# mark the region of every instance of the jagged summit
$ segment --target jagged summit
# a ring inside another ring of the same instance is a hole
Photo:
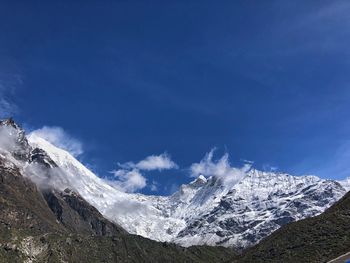
[[[202,175],[199,175],[195,180],[190,183],[190,184],[195,185],[202,185],[206,183],[207,183],[207,179]]]
[[[25,163],[34,163],[39,165],[43,165],[47,167],[58,167],[55,163],[43,149],[30,145],[27,138],[25,131],[11,118],[3,120],[0,120],[0,136],[3,138],[0,143],[1,149],[6,151],[10,153],[17,161]],[[23,163],[22,166],[26,166]]]
[[[10,128],[11,131],[15,133],[12,135],[17,136],[18,142],[27,142],[27,141],[24,129],[19,125],[15,122],[13,118],[10,118],[6,119],[0,120],[0,127],[6,127]],[[15,132],[13,131],[17,131]]]
[[[25,132],[12,118],[8,118],[10,119],[0,120],[0,135],[1,139],[0,143],[1,149],[11,153],[13,157],[19,160],[24,161],[28,159],[30,155],[31,148],[26,137]]]
[[[12,126],[13,128],[20,129],[19,125],[16,123],[12,117],[6,119],[0,120],[0,125]]]

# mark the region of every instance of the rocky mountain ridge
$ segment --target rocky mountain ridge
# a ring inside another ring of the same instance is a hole
[[[221,178],[200,176],[188,185],[182,185],[179,190],[171,196],[152,196],[124,193],[113,186],[113,182],[108,181],[98,177],[66,151],[58,148],[47,141],[32,134],[28,138],[28,144],[31,148],[29,160],[34,164],[23,166],[24,174],[41,187],[52,188],[62,192],[68,187],[78,193],[104,216],[119,225],[130,233],[136,234],[159,241],[174,242],[183,246],[200,245],[214,245],[231,246],[243,248],[253,245],[287,223],[314,216],[319,214],[338,200],[346,193],[346,184],[332,180],[326,180],[313,176],[293,176],[281,173],[264,172],[253,169],[247,170],[242,178],[233,184],[227,182]],[[50,168],[50,172],[38,173],[35,163],[40,163]],[[22,135],[18,137],[25,143],[26,139]],[[18,134],[24,134],[20,130]]]
[[[192,247],[187,249],[171,244],[161,243],[127,233],[123,228],[107,219],[78,193],[70,189],[60,190],[50,187],[49,180],[58,178],[59,186],[66,182],[61,180],[66,174],[50,157],[45,151],[30,145],[20,129],[12,120],[0,122],[0,262],[141,262],[220,262],[235,254],[233,250],[221,248],[203,247]]]

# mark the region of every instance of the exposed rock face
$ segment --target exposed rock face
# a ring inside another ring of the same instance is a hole
[[[36,231],[60,231],[63,229],[60,225],[56,223],[56,218],[48,209],[47,204],[40,191],[35,184],[28,179],[23,177],[17,167],[9,165],[6,160],[2,159],[0,162],[0,222],[6,225],[10,228],[24,228],[32,229]]]
[[[92,206],[87,202],[78,194],[67,188],[64,192],[60,192],[53,190],[45,191],[44,196],[50,208],[56,216],[59,221],[67,228],[73,231],[100,236],[115,236],[128,233],[125,230],[107,220],[99,213],[97,209]]]
[[[50,158],[44,150],[38,148],[34,148],[30,153],[29,160],[29,162],[33,163],[37,163],[43,165],[47,168],[51,168],[58,167],[56,163]]]

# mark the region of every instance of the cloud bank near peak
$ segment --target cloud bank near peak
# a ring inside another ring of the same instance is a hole
[[[113,181],[113,185],[117,187],[119,189],[126,192],[135,192],[138,190],[142,189],[147,186],[147,179],[143,176],[139,170],[135,169],[130,170],[118,169],[120,170],[113,171],[113,173],[117,180]]]
[[[46,140],[54,145],[67,151],[73,155],[75,157],[77,157],[83,153],[83,146],[81,142],[77,139],[68,134],[63,128],[55,126],[51,127],[47,126],[43,126],[42,128],[32,131],[29,135],[30,136],[37,136]]]
[[[152,171],[160,171],[180,168],[171,158],[166,152],[158,155],[153,154],[137,162],[118,163],[118,168],[110,172],[115,176],[113,180],[108,179],[108,183],[122,191],[127,192],[137,192],[147,187],[153,192],[157,192],[159,188],[159,182],[152,180],[148,180],[145,173]],[[222,179],[225,183],[234,184],[244,177],[246,173],[252,166],[253,162],[244,160],[245,164],[241,167],[233,167],[230,163],[229,158],[229,154],[227,153],[217,159],[214,158],[215,148],[206,154],[202,160],[196,163],[192,163],[189,169],[191,177],[197,177],[202,175],[208,178],[212,176]],[[28,136],[37,136],[46,140],[58,147],[66,150],[76,157],[83,153],[83,147],[81,142],[70,135],[60,127],[54,126],[55,127],[45,126],[41,128],[33,131]]]
[[[213,149],[207,153],[203,159],[198,163],[193,163],[190,168],[191,177],[197,177],[200,175],[207,177],[214,176],[223,180],[228,183],[235,183],[241,179],[252,166],[252,163],[247,163],[242,166],[244,167],[239,168],[231,166],[229,159],[229,154],[227,153],[223,155],[220,159],[214,161],[214,155],[215,149]]]
[[[157,170],[159,171],[173,169],[178,169],[178,165],[170,159],[172,158],[166,153],[158,155],[151,155],[140,161],[136,163],[132,162],[128,162],[123,164],[118,163],[119,169],[111,171],[117,179],[113,183],[113,185],[126,192],[135,192],[144,188],[147,186],[147,180],[143,172],[146,171],[152,171]],[[158,183],[154,181],[150,184],[151,191],[156,191]]]

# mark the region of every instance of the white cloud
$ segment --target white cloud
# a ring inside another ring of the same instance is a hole
[[[14,128],[10,126],[8,126],[2,125],[4,126],[0,126],[0,149],[11,152],[16,151],[18,146],[17,141],[18,131]]]
[[[42,165],[35,163],[30,163],[29,165],[25,166],[24,171],[24,175],[30,178],[39,188],[44,189],[56,189],[63,190],[67,188],[74,190],[76,190],[75,187],[78,183],[76,178],[73,177],[69,180],[64,173],[64,171],[57,167],[53,167],[49,169],[45,169]]]
[[[139,170],[135,169],[129,170],[119,169],[121,170],[113,171],[114,175],[119,179],[115,181],[114,180],[113,185],[126,192],[134,192],[138,190],[142,189],[147,185],[146,182],[147,181],[145,177],[141,174]]]
[[[124,164],[118,164],[121,168],[128,169],[136,169],[148,171],[157,170],[161,171],[162,170],[173,169],[177,169],[178,165],[174,162],[172,161],[170,157],[167,153],[162,153],[164,154],[156,155],[152,155],[147,157],[143,160],[139,161],[138,163],[128,162]]]
[[[112,171],[117,179],[113,184],[123,191],[130,192],[134,192],[138,190],[142,189],[147,186],[147,181],[146,177],[142,173],[142,171],[146,171],[159,170],[157,171],[172,169],[177,169],[178,165],[172,161],[169,155],[165,153],[158,155],[153,155],[149,156],[142,160],[136,163],[132,162],[128,162],[123,164],[117,164],[121,169],[116,170]],[[157,191],[158,185],[154,180],[150,186],[151,191]]]
[[[192,178],[193,177],[197,177],[201,175],[208,177],[212,176],[223,179],[226,182],[234,183],[241,179],[245,174],[251,167],[251,164],[247,163],[241,168],[231,167],[229,160],[229,156],[226,152],[221,158],[217,160],[213,160],[214,154],[215,149],[213,149],[198,163],[193,163],[190,168]]]
[[[254,163],[254,161],[245,159],[242,159],[240,160],[244,163],[253,165]]]
[[[142,170],[146,170],[150,171],[151,170],[156,170],[173,169],[178,168],[177,164],[172,161],[169,156],[165,153],[162,154],[158,156],[154,155],[150,156],[143,160],[137,163],[136,166],[137,167]]]
[[[68,134],[60,127],[51,127],[45,126],[40,129],[35,130],[30,133],[29,135],[34,135],[42,138],[48,141],[54,145],[65,150],[66,150],[76,157],[82,154],[83,152],[83,147],[81,142],[77,139]]]

